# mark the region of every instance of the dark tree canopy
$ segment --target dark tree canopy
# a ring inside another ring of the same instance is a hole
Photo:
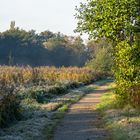
[[[39,34],[36,33],[35,30],[26,31],[22,29],[15,27],[15,23],[16,22],[12,21],[10,27],[10,29],[4,32],[0,33],[0,64],[7,65],[21,65],[40,66],[44,65],[51,66],[58,66],[56,67],[65,66],[83,66],[87,60],[88,58],[87,52],[85,49],[86,46],[83,44],[83,40],[79,37],[72,37],[64,35],[60,33],[54,33],[50,31],[46,31],[42,32]]]

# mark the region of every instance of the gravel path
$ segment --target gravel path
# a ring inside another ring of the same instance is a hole
[[[83,97],[80,101],[72,105],[69,109],[67,113],[62,121],[60,125],[55,132],[53,140],[109,140],[106,130],[100,126],[99,128],[100,119],[95,110],[95,105],[100,102],[100,99],[101,95],[107,91],[107,87],[104,85],[103,85],[99,88],[97,89]]]

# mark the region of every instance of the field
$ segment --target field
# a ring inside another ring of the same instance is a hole
[[[88,68],[80,68],[72,67],[68,68],[42,67],[30,68],[32,67],[13,67],[1,66],[0,69],[0,128],[1,126],[0,133],[2,140],[7,139],[31,139],[31,137],[40,137],[40,132],[41,134],[44,128],[52,123],[51,118],[55,116],[60,117],[62,116],[62,112],[72,103],[76,101],[84,95],[83,91],[87,92],[91,88],[86,87],[81,91],[80,89],[76,91],[72,91],[72,89],[77,88],[81,86],[86,85],[104,76],[104,74],[95,72]]]

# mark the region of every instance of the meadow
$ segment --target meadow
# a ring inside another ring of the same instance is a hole
[[[28,67],[20,67],[4,66],[0,66],[0,135],[3,136],[3,139],[12,139],[14,134],[9,134],[9,132],[16,132],[15,136],[16,135],[20,135],[19,132],[30,128],[30,127],[34,128],[31,132],[35,129],[39,131],[43,127],[44,121],[49,123],[48,119],[56,110],[58,111],[66,107],[71,103],[79,99],[83,94],[83,92],[69,92],[73,89],[81,86],[90,84],[92,82],[101,78],[106,75],[103,73],[96,72],[91,69],[87,68],[83,68],[71,67],[67,68],[63,67],[59,68],[51,67],[34,67],[36,68]],[[19,129],[19,126],[22,127],[20,131],[15,129]],[[21,140],[24,137],[26,136],[21,136]],[[42,117],[46,119],[43,121]],[[35,126],[40,128],[35,128]],[[12,131],[12,127],[14,128]],[[36,125],[33,124],[36,123]]]

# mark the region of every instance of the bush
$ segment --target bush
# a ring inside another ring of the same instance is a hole
[[[139,47],[135,44],[131,45],[126,41],[123,41],[117,45],[116,50],[115,59],[116,63],[115,70],[116,81],[117,85],[116,92],[120,97],[120,98],[124,103],[133,105],[135,107],[140,107],[140,93],[139,89],[140,85],[140,51]]]
[[[12,87],[3,87],[2,89],[1,87],[0,96],[0,127],[3,127],[8,126],[11,121],[14,121],[19,119],[20,117],[20,102],[18,98],[17,97],[14,92],[14,88]]]
[[[112,67],[112,62],[113,64],[112,58],[113,60],[112,55],[108,46],[107,48],[102,47],[104,48],[100,48],[96,49],[95,56],[96,57],[92,59],[87,62],[86,66],[88,66],[88,67],[93,69],[93,70],[106,73],[110,73],[111,75],[112,71],[111,73]]]

